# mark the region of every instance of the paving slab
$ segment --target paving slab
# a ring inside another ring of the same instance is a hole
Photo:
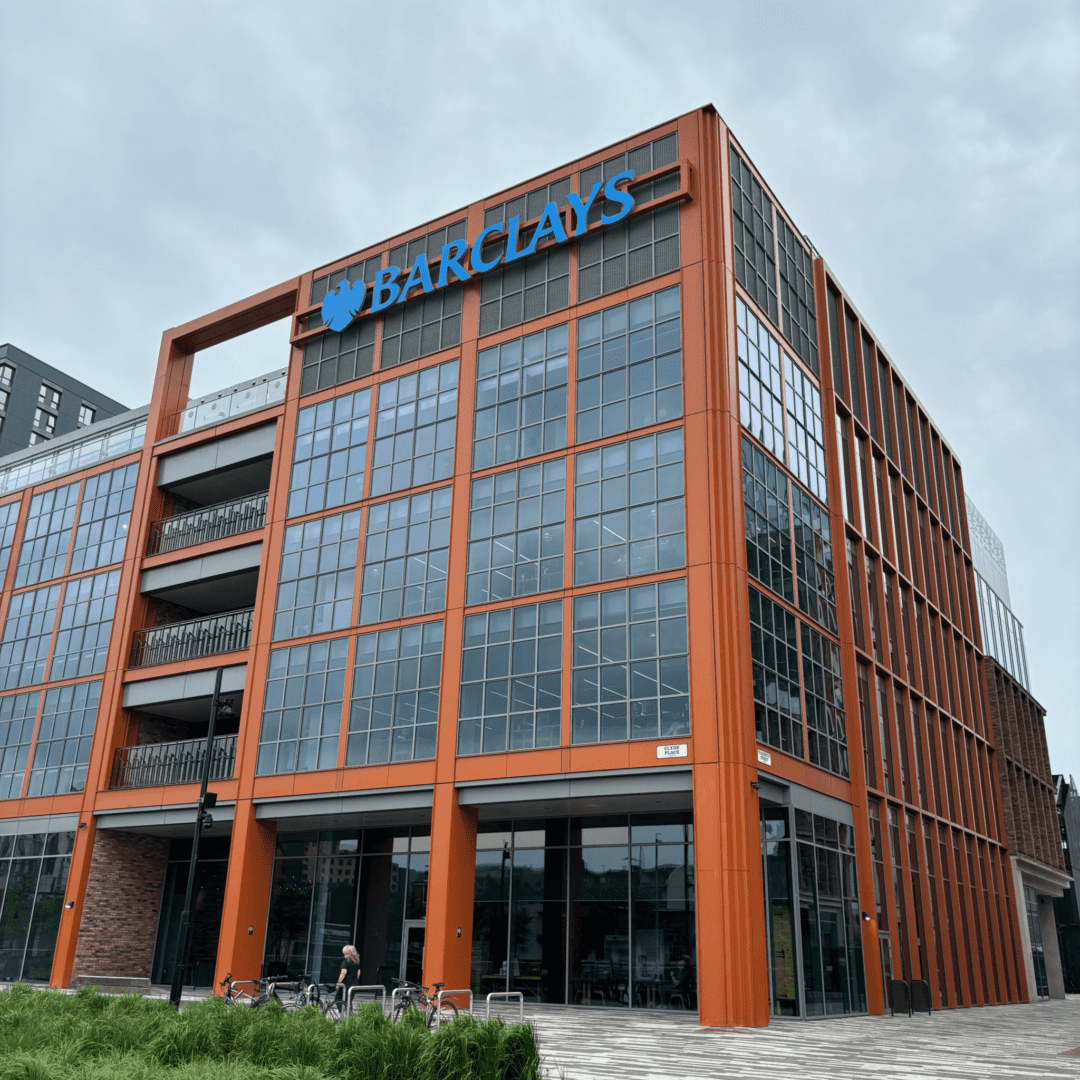
[[[912,1017],[856,1017],[809,1021],[777,1020],[764,1029],[711,1029],[698,1027],[697,1015],[547,1006],[525,1006],[525,1018],[533,1023],[538,1036],[545,1080],[683,1080],[687,1078],[746,1078],[750,1080],[833,1080],[850,1077],[895,1080],[942,1078],[949,1080],[1047,1080],[1080,1078],[1080,1056],[1068,1052],[1080,1049],[1080,995],[1062,1001],[954,1010]]]

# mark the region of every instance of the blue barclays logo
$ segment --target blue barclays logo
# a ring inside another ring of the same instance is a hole
[[[366,284],[362,281],[352,282],[345,280],[340,283],[324,298],[321,311],[323,323],[331,329],[339,332],[347,328],[360,313],[366,294]]]
[[[463,282],[535,253],[541,241],[551,239],[556,246],[569,241],[557,203],[546,203],[529,244],[519,250],[520,217],[511,217],[505,227],[500,223],[484,227],[471,244],[466,240],[458,239],[442,246],[437,277],[434,281],[426,254],[418,254],[403,283],[399,283],[403,270],[395,265],[380,270],[371,284],[371,315],[391,306],[403,303],[418,286],[424,294],[444,288],[454,280]],[[605,227],[623,220],[634,207],[634,196],[617,185],[633,180],[633,170],[627,170],[594,185],[586,199],[574,192],[567,193],[565,206],[573,211],[574,229],[571,237],[580,237],[587,232],[587,215],[602,191],[605,199],[618,205],[617,213],[600,215],[600,224]],[[359,316],[367,294],[368,283],[344,280],[325,296],[322,306],[323,323],[336,332],[344,330]],[[483,246],[504,233],[507,241],[504,252],[492,260],[483,260]],[[462,263],[467,253],[469,269]]]

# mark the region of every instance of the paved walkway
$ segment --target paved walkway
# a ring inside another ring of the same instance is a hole
[[[764,1029],[702,1029],[694,1016],[638,1011],[632,1013],[593,1009],[534,1006],[524,1009],[538,1035],[545,1080],[682,1080],[686,1078],[744,1078],[748,1080],[834,1080],[838,1078],[988,1080],[1007,1078],[1080,1080],[1080,1057],[1065,1053],[1080,1048],[1080,995],[1064,1001],[958,1010],[913,1017],[863,1017],[806,1022],[781,1020]]]

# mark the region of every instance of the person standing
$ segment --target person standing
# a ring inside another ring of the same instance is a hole
[[[350,944],[343,947],[343,965],[338,977],[337,1000],[341,1000],[347,993],[350,987],[359,985],[360,956],[354,946]]]

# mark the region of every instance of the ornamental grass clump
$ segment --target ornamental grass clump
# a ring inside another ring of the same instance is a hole
[[[191,1004],[178,1014],[168,1002],[131,996],[107,997],[86,986],[73,996],[17,985],[8,993],[0,993],[0,1080],[540,1080],[539,1055],[531,1025],[506,1025],[500,1021],[482,1022],[464,1015],[432,1032],[427,1029],[423,1015],[410,1010],[398,1025],[390,1022],[376,1003],[364,1005],[346,1022],[335,1025],[313,1007],[288,1013],[274,1000],[256,1010],[226,1004],[217,997]]]

